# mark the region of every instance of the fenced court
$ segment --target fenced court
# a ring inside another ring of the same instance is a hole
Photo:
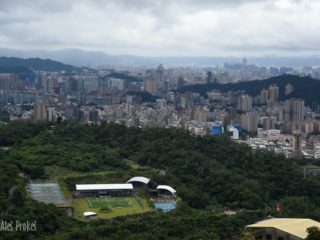
[[[130,208],[131,206],[127,198],[88,198],[87,201],[88,206],[91,208]]]
[[[57,205],[68,205],[69,203],[65,198],[59,184],[55,182],[30,182],[28,189],[33,199],[44,203],[49,204],[51,203]]]

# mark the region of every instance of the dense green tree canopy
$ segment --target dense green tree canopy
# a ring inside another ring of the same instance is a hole
[[[316,227],[310,227],[312,228],[308,228],[308,238],[307,236],[306,240],[316,240],[320,239],[320,229]]]
[[[265,151],[253,153],[248,146],[231,141],[227,136],[213,136],[197,137],[184,130],[152,128],[129,128],[116,124],[85,125],[69,122],[53,124],[22,122],[13,122],[0,127],[0,145],[13,147],[8,151],[0,150],[0,177],[2,181],[0,188],[0,211],[4,219],[35,219],[40,227],[33,237],[45,239],[199,239],[231,239],[242,231],[245,225],[256,221],[270,214],[282,217],[308,217],[320,220],[320,179],[316,176],[303,178],[301,168],[284,156]],[[25,190],[25,180],[17,175],[24,172],[30,178],[48,178],[47,167],[54,167],[87,174],[84,178],[70,177],[65,181],[71,191],[75,182],[102,182],[106,175],[89,175],[98,171],[109,171],[108,179],[121,182],[136,173],[129,162],[151,170],[153,184],[167,184],[173,186],[181,199],[176,210],[171,213],[163,214],[155,212],[141,215],[106,220],[94,221],[89,223],[79,222],[67,216],[57,208],[31,201]],[[4,239],[28,239],[30,235],[15,232],[11,233],[2,233]],[[220,214],[225,207],[240,212],[232,217]],[[281,212],[276,215],[273,204],[280,200]],[[158,174],[159,169],[165,170],[166,175]]]

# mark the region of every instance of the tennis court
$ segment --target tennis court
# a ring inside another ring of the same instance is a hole
[[[59,184],[57,183],[38,183],[30,182],[28,188],[32,198],[35,200],[48,204],[53,203],[51,204],[59,205],[63,205],[68,204],[61,189]]]

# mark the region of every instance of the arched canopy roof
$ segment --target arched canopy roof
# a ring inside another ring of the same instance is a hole
[[[142,176],[135,176],[137,177],[133,177],[127,181],[127,183],[136,182],[140,182],[146,184],[148,184],[150,181],[150,179]]]
[[[176,194],[176,190],[171,187],[172,186],[164,185],[160,185],[155,189],[160,190],[166,190],[170,192],[174,195]]]

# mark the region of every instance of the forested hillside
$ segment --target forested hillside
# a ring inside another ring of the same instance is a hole
[[[301,168],[283,156],[267,152],[252,152],[248,146],[233,142],[226,136],[213,136],[197,137],[184,130],[152,128],[128,128],[118,124],[84,125],[68,122],[54,124],[19,122],[15,122],[0,127],[0,145],[13,147],[8,151],[0,151],[1,181],[0,203],[2,219],[35,219],[39,225],[36,233],[0,232],[2,239],[29,239],[32,234],[38,239],[222,239],[232,239],[243,231],[245,225],[258,220],[269,214],[275,215],[274,207],[275,201],[280,201],[282,212],[276,216],[307,217],[320,221],[320,178],[316,176],[303,179]],[[97,171],[110,171],[120,174],[129,174],[134,171],[130,162],[148,168],[165,170],[166,175],[155,175],[151,178],[155,183],[168,184],[174,187],[181,199],[176,210],[170,213],[154,212],[109,220],[101,220],[88,223],[79,221],[67,216],[59,209],[32,201],[27,195],[24,187],[26,183],[17,173],[24,173],[33,179],[47,178],[46,168],[52,166],[82,173],[89,173]],[[221,215],[222,208],[229,208],[239,213],[233,216]]]
[[[136,77],[132,76],[122,73],[121,73],[116,72],[112,73],[106,76],[107,77],[117,78],[125,80],[128,82],[143,82],[143,80]]]
[[[257,96],[263,88],[268,88],[272,84],[277,84],[279,87],[279,100],[283,100],[294,97],[295,98],[301,98],[305,100],[306,104],[310,106],[314,103],[320,104],[320,80],[314,79],[310,77],[302,77],[291,75],[281,75],[283,76],[274,77],[269,79],[263,80],[259,80],[251,81],[229,84],[220,84],[216,83],[206,84],[202,84],[187,86],[183,87],[179,92],[199,92],[201,95],[206,96],[208,91],[217,89],[223,92],[234,91],[238,91],[242,90],[252,96]],[[285,97],[285,84],[290,83],[294,88],[293,93]]]
[[[32,70],[35,71],[47,71],[52,72],[65,71],[67,72],[78,71],[81,69],[80,68],[65,64],[55,61],[48,59],[32,58],[26,59],[11,57],[0,57],[0,72],[21,73],[21,72],[25,73]]]

